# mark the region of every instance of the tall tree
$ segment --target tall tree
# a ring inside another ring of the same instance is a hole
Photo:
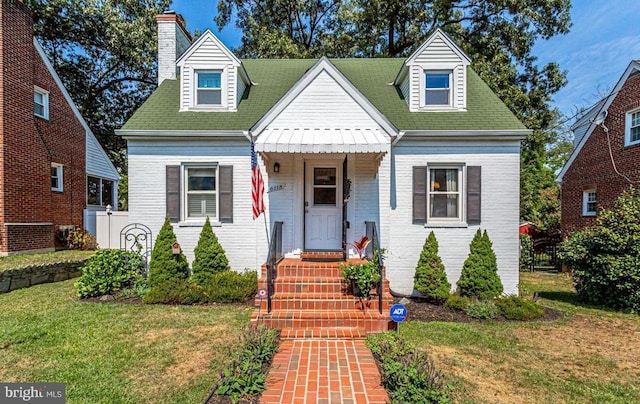
[[[119,169],[126,172],[126,142],[114,134],[114,130],[122,125],[156,87],[156,29],[155,16],[168,8],[172,0],[24,0],[34,13],[35,33],[84,118]]]
[[[451,35],[473,61],[472,66],[525,125],[535,131],[523,142],[521,184],[521,218],[528,221],[541,203],[540,190],[554,186],[553,171],[548,167],[546,145],[555,137],[554,132],[548,130],[557,119],[557,111],[550,108],[551,96],[566,84],[565,75],[554,62],[540,67],[531,52],[535,41],[568,32],[570,24],[570,0],[564,0],[351,0],[268,0],[259,2],[252,0],[219,0],[216,21],[221,29],[235,16],[236,24],[243,32],[243,43],[237,53],[246,57],[318,57],[325,54],[336,57],[406,57],[437,28],[441,28]]]

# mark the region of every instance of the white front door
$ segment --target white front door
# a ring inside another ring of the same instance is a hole
[[[305,169],[306,174],[305,183],[305,250],[342,250],[342,160],[311,161],[307,159]]]

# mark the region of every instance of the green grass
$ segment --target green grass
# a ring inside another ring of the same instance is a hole
[[[67,403],[183,403],[202,402],[216,383],[243,324],[247,323],[252,309],[248,306],[183,306],[131,305],[80,301],[75,296],[73,281],[41,285],[0,295],[0,379],[4,382],[61,382],[67,385]]]
[[[20,268],[33,265],[56,263],[66,261],[75,261],[85,259],[89,257],[95,253],[95,251],[67,250],[41,254],[29,254],[13,255],[5,257],[0,257],[0,272],[10,269]]]
[[[521,273],[521,290],[527,296],[539,291],[542,305],[565,311],[565,318],[550,322],[492,322],[476,323],[410,322],[401,326],[401,333],[420,348],[432,354],[438,366],[444,370],[453,389],[455,402],[563,402],[567,403],[598,402],[626,403],[640,401],[640,363],[637,359],[640,351],[640,316],[621,313],[582,304],[577,298],[570,279],[567,274]]]

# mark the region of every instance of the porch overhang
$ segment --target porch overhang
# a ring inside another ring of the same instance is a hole
[[[378,128],[288,128],[284,129],[274,128],[269,128],[260,133],[255,142],[255,148],[256,152],[268,153],[272,152],[279,153],[385,153],[390,152],[391,138]]]

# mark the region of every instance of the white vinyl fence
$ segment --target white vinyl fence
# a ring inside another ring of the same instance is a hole
[[[123,228],[128,225],[129,221],[128,211],[115,211],[110,215],[103,211],[99,212],[95,212],[96,218],[96,237],[99,248],[104,249],[110,248],[113,249],[120,249],[120,233]]]

